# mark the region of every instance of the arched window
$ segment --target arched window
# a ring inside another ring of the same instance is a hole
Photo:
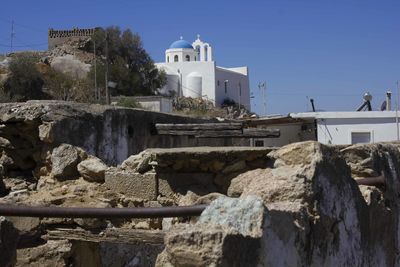
[[[169,56],[167,56],[167,62],[169,62]]]
[[[174,58],[174,62],[178,62],[178,55],[175,55]]]
[[[208,61],[208,46],[206,46],[208,45],[204,46],[204,60],[207,61]]]
[[[200,60],[200,47],[198,44],[195,49],[197,53],[197,58],[199,62]]]
[[[188,55],[186,55],[186,61],[190,61],[190,56]]]

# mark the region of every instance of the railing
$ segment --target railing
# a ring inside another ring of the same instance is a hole
[[[0,205],[0,216],[34,217],[70,218],[153,218],[176,217],[182,217],[199,216],[206,207],[208,205],[185,206],[163,207],[118,208],[92,208],[62,207],[32,207],[28,206],[6,205]]]

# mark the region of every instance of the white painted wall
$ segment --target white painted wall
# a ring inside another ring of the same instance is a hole
[[[216,67],[216,100],[219,105],[227,98],[233,99],[234,101],[243,105],[249,110],[251,110],[250,101],[250,96],[249,79],[247,75],[243,74],[245,71],[247,74],[247,67],[237,68],[227,69],[229,68]],[[225,93],[225,81],[227,81],[227,89]],[[241,89],[238,88],[240,83]],[[239,69],[240,71],[235,70]]]
[[[317,121],[318,141],[325,144],[352,144],[352,132],[360,132],[362,133],[369,132],[371,137],[371,143],[380,142],[397,141],[396,111],[369,111],[367,112],[327,112],[305,113],[290,114],[291,117],[296,118],[311,119],[315,118]]]
[[[153,96],[148,96],[150,97],[143,96],[145,97],[134,97],[143,108],[150,111],[160,112],[167,113],[171,113],[172,111],[172,99],[167,97]]]
[[[179,84],[182,84],[182,86],[178,86],[183,90],[179,92],[179,95],[187,96],[186,92],[189,91],[193,92],[197,92],[196,88],[191,88],[187,78],[187,77],[195,72],[202,76],[202,88],[201,93],[203,97],[211,101],[215,104],[215,66],[215,62],[197,61],[193,61],[191,62],[184,62],[162,63],[156,63],[156,66],[165,70],[168,75],[175,75],[179,77]],[[174,89],[177,85],[176,81],[172,81],[168,80],[167,85],[161,91],[166,91]]]
[[[255,146],[255,142],[258,140],[262,140],[265,147],[280,147],[291,143],[311,140],[315,140],[315,134],[313,130],[313,124],[307,124],[307,130],[301,130],[304,123],[288,124],[281,124],[264,126],[263,128],[270,129],[280,129],[280,137],[276,138],[254,138],[252,146]]]
[[[371,143],[397,140],[397,131],[395,118],[353,118],[345,119],[341,118],[339,119],[317,119],[318,133],[318,141],[327,144],[351,144],[351,132],[371,132]]]

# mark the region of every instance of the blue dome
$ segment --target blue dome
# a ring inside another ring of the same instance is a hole
[[[193,47],[190,43],[186,41],[181,39],[182,40],[178,40],[174,42],[170,45],[170,49],[181,48],[188,48],[193,49]]]

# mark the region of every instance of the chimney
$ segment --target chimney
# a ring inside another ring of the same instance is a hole
[[[391,91],[387,91],[386,94],[386,110],[389,111],[391,110],[391,96],[392,92]]]

